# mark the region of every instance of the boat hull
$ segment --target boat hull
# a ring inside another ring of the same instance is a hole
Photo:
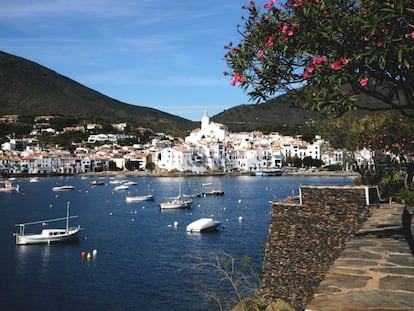
[[[201,218],[191,223],[186,227],[186,231],[192,233],[201,233],[218,231],[221,225],[221,222],[213,219],[211,218]]]
[[[260,177],[277,176],[282,176],[283,173],[282,170],[271,170],[267,171],[258,171],[253,173],[253,174],[251,175]]]
[[[224,191],[220,190],[211,190],[213,191],[206,192],[202,192],[203,197],[204,196],[213,195],[219,196],[224,195]]]
[[[14,192],[14,191],[18,192],[19,190],[19,185],[13,185],[12,182],[8,181],[0,181],[0,192]]]
[[[192,203],[192,201],[190,200],[171,200],[173,201],[168,201],[160,203],[159,205],[160,209],[183,209],[191,207]]]
[[[57,187],[53,187],[52,190],[55,191],[72,191],[76,188],[73,186],[55,186]]]
[[[132,202],[147,201],[154,200],[154,195],[146,195],[142,196],[127,196],[126,198],[126,202]]]
[[[26,234],[22,235],[16,234],[16,245],[40,244],[47,244],[59,242],[59,243],[64,242],[72,241],[78,239],[79,231],[80,233],[81,229],[78,225],[78,227],[69,228],[69,230],[61,229],[48,229],[42,230],[41,234]]]

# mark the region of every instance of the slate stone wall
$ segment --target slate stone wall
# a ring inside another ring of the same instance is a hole
[[[272,206],[271,218],[265,255],[264,274],[262,281],[262,290],[266,298],[270,300],[282,299],[288,302],[297,310],[304,310],[307,303],[312,300],[315,290],[323,279],[327,271],[347,243],[355,234],[363,222],[369,215],[369,207],[367,197],[367,187],[359,186],[302,186],[300,190],[301,203],[289,202],[275,202]]]

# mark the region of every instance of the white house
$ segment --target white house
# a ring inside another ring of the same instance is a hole
[[[169,171],[173,170],[182,171],[180,172],[187,171],[191,171],[193,165],[192,154],[192,150],[183,147],[177,146],[179,147],[170,147],[160,150],[156,164],[160,169]]]

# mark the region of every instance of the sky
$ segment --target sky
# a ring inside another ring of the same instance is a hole
[[[249,0],[216,0],[200,1],[178,0],[171,1],[151,0],[0,0],[0,50],[33,61],[99,92],[124,103],[153,108],[194,121],[200,121],[202,115],[206,110],[211,117],[225,110],[238,105],[251,103],[241,88],[230,86],[230,78],[222,75],[227,68],[224,58],[225,51],[224,46],[230,42],[240,42],[240,36],[237,32],[237,25],[243,23],[241,17],[246,14],[246,10],[242,10],[242,5],[248,5]]]

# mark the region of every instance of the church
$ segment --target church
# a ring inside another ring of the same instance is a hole
[[[218,123],[210,121],[207,111],[205,111],[201,119],[201,128],[194,129],[190,134],[190,135],[185,138],[185,143],[191,143],[195,144],[200,141],[215,142],[219,142],[223,141],[227,138],[228,134],[228,129],[225,125]]]

